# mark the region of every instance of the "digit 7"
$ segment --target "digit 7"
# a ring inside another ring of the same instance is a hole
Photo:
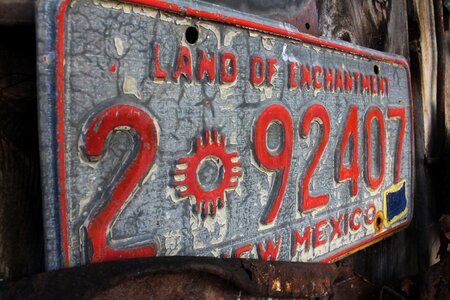
[[[403,107],[389,107],[388,110],[388,116],[390,119],[399,118],[400,120],[400,125],[398,139],[396,159],[396,165],[394,169],[394,183],[398,183],[400,180],[400,174],[402,151],[404,134],[405,132],[405,121],[406,115],[405,108]]]
[[[302,200],[300,210],[303,212],[322,206],[327,205],[329,201],[329,195],[325,194],[314,196],[310,195],[309,190],[309,185],[314,172],[324,151],[329,138],[330,130],[330,124],[329,115],[325,107],[320,104],[312,104],[306,111],[303,117],[300,134],[302,138],[306,138],[309,134],[312,122],[317,122],[322,125],[323,129],[322,139],[318,146],[317,151],[313,156],[313,160],[303,179],[303,185],[300,186],[300,197]]]
[[[283,105],[277,104],[272,104],[261,112],[256,122],[254,131],[253,140],[255,157],[261,169],[274,172],[276,173],[272,186],[268,201],[260,220],[261,224],[268,224],[274,221],[278,213],[287,185],[291,162],[293,146],[293,123],[291,115],[287,109]],[[269,127],[274,124],[282,125],[283,135],[281,141],[283,144],[281,150],[276,153],[267,148],[267,132]]]

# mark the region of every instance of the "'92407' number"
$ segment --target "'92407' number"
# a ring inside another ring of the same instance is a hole
[[[293,151],[294,129],[292,117],[287,108],[280,104],[272,104],[261,112],[256,121],[253,136],[253,144],[256,161],[262,169],[276,173],[266,207],[260,220],[261,224],[271,224],[277,216],[287,186]],[[330,120],[329,113],[322,104],[313,104],[307,108],[299,124],[299,136],[303,139],[309,137],[311,126],[315,121],[321,127],[322,135],[315,153],[299,185],[298,194],[299,203],[298,208],[303,213],[327,205],[329,201],[329,194],[311,195],[309,186],[313,175],[327,146],[330,135]],[[368,109],[364,119],[364,135],[365,169],[364,175],[365,182],[371,190],[377,190],[382,185],[385,175],[386,137],[384,116],[378,107],[373,106]],[[340,142],[337,147],[338,159],[335,172],[335,179],[338,184],[350,180],[350,193],[352,197],[358,195],[358,180],[360,173],[360,169],[358,149],[358,109],[356,105],[352,105],[349,110]],[[400,121],[399,133],[397,142],[394,169],[394,182],[398,183],[400,179],[400,172],[403,141],[405,130],[405,108],[399,107],[389,107],[387,113],[388,118]],[[277,124],[282,127],[282,149],[276,153],[267,148],[267,131],[272,124]],[[373,130],[374,122],[378,122],[379,160],[373,161],[372,149],[374,136]],[[344,156],[349,146],[350,162],[347,167],[344,163]],[[378,163],[378,174],[373,174],[373,163]]]

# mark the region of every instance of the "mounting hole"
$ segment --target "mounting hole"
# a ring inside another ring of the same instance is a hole
[[[375,74],[379,75],[377,74],[379,74],[379,69],[378,65],[374,65],[373,69]]]
[[[336,36],[340,39],[347,42],[352,42],[352,39],[350,33],[346,31],[342,31],[344,32],[341,32]]]
[[[308,22],[304,24],[306,25],[305,26],[308,31],[310,28],[310,24]]]
[[[195,44],[197,42],[199,35],[198,29],[194,27],[191,26],[186,29],[185,36],[187,42],[191,44]]]
[[[382,212],[380,210],[377,214],[375,221],[374,228],[375,226],[375,232],[377,233],[381,231],[383,226],[384,221],[384,217]]]

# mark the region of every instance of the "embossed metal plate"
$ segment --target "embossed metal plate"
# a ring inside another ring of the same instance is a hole
[[[133,3],[100,0],[48,1],[38,4],[41,146],[43,166],[48,265],[52,268],[135,257],[182,255],[253,258],[289,261],[332,261],[374,242],[406,226],[413,216],[413,126],[408,65],[404,59],[348,44],[319,39],[293,31],[281,25],[237,13],[200,3],[137,0]]]

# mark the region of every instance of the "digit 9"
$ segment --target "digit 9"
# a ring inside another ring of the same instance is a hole
[[[293,121],[290,113],[282,104],[272,104],[263,110],[258,117],[255,124],[253,136],[254,152],[256,160],[260,168],[266,171],[275,172],[271,190],[267,203],[260,221],[263,224],[268,224],[274,221],[278,212],[287,186],[291,162],[293,147]],[[281,136],[280,145],[277,149],[270,149],[268,145],[268,140],[267,136],[270,127],[276,124],[281,127],[283,132]]]

